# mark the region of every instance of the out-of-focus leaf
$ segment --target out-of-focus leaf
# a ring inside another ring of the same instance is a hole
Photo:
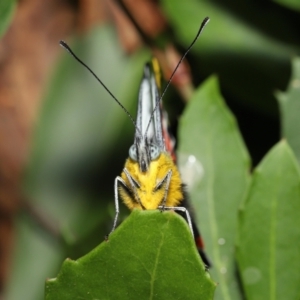
[[[0,3],[0,38],[1,38],[3,34],[4,34],[9,26],[11,21],[12,21],[12,17],[13,17],[16,5],[16,1],[14,0],[1,0]]]
[[[108,202],[113,205],[114,178],[118,175],[127,156],[126,146],[133,137],[134,127],[127,115],[89,72],[62,49],[63,59],[56,72],[43,105],[39,123],[36,129],[31,160],[25,178],[25,187],[30,198],[36,200],[41,207],[51,215],[55,216],[63,226],[71,227],[75,232],[77,237],[89,231],[88,224],[97,222],[102,216],[108,220],[111,216],[105,212]],[[137,54],[129,59],[122,54],[112,29],[107,27],[96,30],[82,40],[77,40],[72,47],[75,53],[88,65],[93,69],[122,103],[126,107],[131,111],[136,104],[137,92],[146,56]],[[115,157],[111,161],[111,154],[115,152]],[[115,147],[118,143],[121,147]]]
[[[286,141],[282,141],[273,148],[254,171],[253,179],[240,215],[237,256],[244,289],[247,299],[298,299],[300,294],[300,250],[300,220],[299,216],[300,206],[300,175],[298,165],[295,156]]]
[[[285,6],[292,9],[299,11],[300,11],[300,2],[297,0],[272,0],[278,3],[283,6]]]
[[[276,94],[280,105],[281,117],[281,125],[282,137],[287,139],[288,143],[292,148],[299,162],[300,160],[300,120],[299,116],[300,108],[300,57],[294,59],[292,63],[293,69],[292,76],[290,81],[289,86],[286,92],[277,92]]]
[[[186,108],[180,120],[179,135],[179,152],[193,155],[203,167],[203,179],[191,192],[192,204],[196,211],[196,215],[206,246],[206,250],[212,262],[211,277],[219,284],[216,291],[215,299],[240,299],[240,293],[235,275],[234,253],[238,208],[243,198],[249,179],[250,159],[238,129],[235,119],[226,106],[219,91],[217,79],[213,77],[205,82],[195,93]]]
[[[222,89],[232,98],[242,104],[246,104],[268,113],[277,112],[277,108],[273,93],[275,87],[283,87],[288,77],[289,71],[289,59],[292,54],[299,52],[299,45],[287,44],[278,39],[276,33],[281,33],[281,29],[286,28],[285,36],[292,35],[294,29],[292,25],[288,25],[275,14],[269,13],[266,21],[266,12],[262,12],[262,8],[250,2],[230,5],[229,1],[201,1],[195,0],[181,1],[163,0],[162,4],[165,11],[179,40],[187,47],[194,38],[202,20],[205,16],[209,16],[211,20],[203,32],[201,36],[191,51],[199,57],[193,66],[196,75],[208,76],[212,71],[218,73]],[[275,32],[269,33],[269,28],[264,28],[264,24],[270,24]],[[235,12],[232,7],[236,8]]]
[[[35,226],[28,219],[21,215],[20,215],[15,224],[15,233],[17,238],[14,244],[12,268],[10,274],[8,282],[3,299],[8,300],[22,299],[25,300],[36,300],[43,299],[43,286],[46,277],[56,276],[58,267],[65,257],[65,255],[60,245],[52,239],[48,239],[43,236],[41,231],[37,230]]]
[[[76,261],[66,260],[63,265],[56,279],[48,280],[46,284],[46,300],[67,299],[190,299],[213,299],[215,285],[206,272],[197,251],[189,229],[184,219],[172,212],[146,211],[134,211],[110,237],[108,242],[104,242],[88,254]]]
[[[73,246],[76,241],[76,248],[68,249],[68,253],[72,252],[74,258],[85,254],[102,241],[111,228],[114,214],[114,178],[119,174],[128,155],[128,147],[133,140],[134,126],[124,112],[115,102],[89,72],[75,61],[68,53],[61,48],[62,60],[54,72],[53,78],[41,107],[41,113],[33,139],[33,146],[29,163],[24,179],[24,186],[28,199],[59,227],[66,240]],[[111,27],[101,27],[96,29],[84,38],[75,40],[70,44],[77,55],[92,68],[127,108],[134,113],[137,100],[138,87],[143,71],[143,66],[149,57],[148,53],[139,53],[130,57],[124,56],[117,41],[115,34]],[[18,286],[18,291],[23,291],[30,286],[32,294],[41,296],[34,297],[23,295],[23,300],[42,299],[43,286],[38,284],[34,276],[28,276],[28,269],[20,269],[16,267],[12,271],[12,279],[11,286]],[[58,262],[37,247],[29,253],[27,251],[17,252],[17,260],[30,261],[30,257],[34,255],[40,278],[44,279],[52,275],[52,270],[46,270],[45,266],[50,265],[59,268]],[[66,257],[66,249],[59,248],[57,256]],[[90,235],[92,230],[94,235],[78,247],[78,242]],[[47,245],[48,241],[41,231],[40,242]],[[18,299],[9,294],[6,299]],[[23,277],[25,280],[14,281]]]

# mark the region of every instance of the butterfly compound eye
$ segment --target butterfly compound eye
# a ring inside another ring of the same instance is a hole
[[[132,160],[137,161],[137,149],[135,144],[133,145],[129,148],[129,156]]]
[[[150,148],[150,154],[151,160],[155,160],[160,155],[160,151],[158,147],[155,145],[151,145]]]

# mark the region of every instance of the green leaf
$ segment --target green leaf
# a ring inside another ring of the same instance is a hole
[[[213,299],[215,285],[211,280],[200,259],[189,229],[184,219],[172,212],[146,211],[134,211],[110,237],[108,242],[104,242],[88,254],[76,261],[66,259],[56,279],[51,279],[46,282],[46,300],[83,299],[197,299]]]
[[[16,6],[16,1],[14,0],[1,0],[0,3],[0,37],[2,37],[8,28],[12,20]]]
[[[293,9],[299,11],[300,11],[300,2],[297,0],[272,0],[274,1],[282,5],[282,6],[286,6],[288,8]]]
[[[300,250],[300,220],[299,216],[300,206],[300,175],[298,165],[294,155],[286,141],[281,141],[270,151],[255,170],[253,175],[253,179],[240,216],[239,229],[239,236],[237,256],[244,289],[246,293],[247,299],[299,299],[300,291]]]
[[[288,76],[290,56],[294,53],[300,53],[297,38],[293,44],[290,40],[299,35],[295,31],[295,25],[289,22],[289,18],[277,10],[268,6],[268,16],[260,5],[253,5],[252,1],[240,2],[236,1],[233,6],[231,1],[214,1],[196,0],[182,1],[162,0],[164,10],[180,42],[187,47],[194,38],[201,22],[206,16],[210,16],[210,21],[191,51],[197,58],[192,66],[196,72],[206,77],[213,72],[219,75],[222,90],[226,92],[241,105],[245,104],[268,113],[277,113],[277,108],[273,93],[274,87],[283,87]],[[284,39],[280,35],[284,31]],[[285,42],[286,38],[290,43]]]
[[[206,250],[212,262],[211,276],[219,284],[216,292],[215,299],[240,299],[240,294],[235,276],[234,250],[237,222],[237,215],[238,209],[248,184],[249,178],[250,159],[238,129],[236,121],[226,106],[219,91],[217,79],[212,76],[197,90],[188,104],[180,121],[179,134],[179,152],[194,156],[203,169],[203,179],[191,192],[191,200],[196,212],[197,222],[200,227],[206,246]]]
[[[299,162],[300,162],[300,120],[299,116],[300,106],[300,58],[298,57],[293,59],[292,63],[293,69],[288,89],[285,93],[281,92],[277,92],[276,95],[280,105],[281,119],[281,132],[283,138],[287,139],[288,143],[292,148]]]

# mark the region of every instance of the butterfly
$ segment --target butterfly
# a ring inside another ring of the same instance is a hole
[[[189,201],[181,176],[175,162],[176,159],[173,140],[169,133],[166,125],[167,121],[166,119],[167,115],[163,110],[160,94],[161,84],[159,80],[161,77],[158,61],[154,58],[151,62],[145,65],[139,93],[135,135],[133,144],[129,150],[129,157],[126,161],[122,174],[115,179],[115,199],[116,209],[119,205],[119,196],[130,210],[135,209],[145,210],[149,209],[174,210],[186,219],[192,232],[200,255],[207,268],[212,266],[204,251],[204,245],[199,231],[193,220],[190,216],[188,207]],[[116,217],[114,226],[116,226]]]
[[[161,94],[161,82],[160,70],[158,62],[155,58],[150,62],[145,65],[139,91],[137,116],[135,121],[131,115],[115,96],[111,92],[90,68],[79,59],[65,42],[60,41],[60,45],[66,49],[72,56],[89,70],[127,114],[135,126],[134,142],[129,149],[129,156],[122,171],[121,175],[116,177],[114,187],[115,209],[116,212],[113,227],[111,233],[116,228],[119,214],[119,198],[131,210],[135,209],[146,210],[156,209],[165,210],[174,210],[185,218],[193,235],[201,257],[206,266],[210,268],[210,262],[205,254],[202,240],[199,231],[189,215],[187,195],[181,176],[175,162],[175,151],[166,128],[162,104],[162,99],[178,67],[198,38],[204,28],[209,21],[208,16],[202,22],[199,30],[194,40],[181,58],[173,72],[163,92]]]

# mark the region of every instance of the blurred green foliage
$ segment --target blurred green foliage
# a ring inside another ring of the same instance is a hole
[[[196,92],[178,126],[180,151],[195,155],[204,167],[204,179],[190,191],[196,215],[207,244],[207,251],[213,262],[212,279],[218,282],[215,299],[258,299],[281,299],[282,290],[288,293],[293,285],[286,284],[292,277],[276,277],[280,269],[295,278],[300,276],[293,266],[294,256],[286,263],[287,255],[297,247],[295,236],[299,237],[298,210],[287,210],[297,204],[299,184],[297,164],[292,152],[299,158],[297,138],[299,131],[296,106],[300,98],[298,81],[299,73],[295,71],[288,91],[284,94],[277,92],[281,107],[280,115],[274,92],[280,90],[285,91],[291,75],[291,59],[299,53],[299,5],[290,1],[256,1],[238,2],[230,0],[220,1],[182,1],[162,0],[161,5],[173,31],[172,40],[179,47],[186,48],[194,37],[203,18],[207,15],[212,19],[188,56],[196,86],[211,74],[216,74],[219,81],[211,78]],[[40,208],[60,227],[64,243],[60,243],[36,228],[36,224],[22,213],[16,223],[18,239],[16,243],[13,267],[7,293],[7,299],[44,299],[44,279],[56,276],[64,258],[68,256],[75,259],[85,254],[102,241],[104,236],[110,230],[114,214],[113,191],[114,179],[121,171],[133,139],[134,128],[127,116],[87,71],[62,50],[61,58],[46,91],[38,124],[35,130],[34,141],[29,165],[24,178],[24,189],[34,205]],[[114,28],[103,26],[95,29],[83,38],[75,37],[71,45],[75,52],[94,70],[126,108],[135,115],[138,88],[144,64],[151,56],[149,50],[143,49],[131,56],[126,56],[120,48]],[[275,206],[268,184],[276,164],[282,165],[275,171],[288,176],[282,184],[287,186],[277,197],[277,204],[284,202],[284,208],[295,222],[293,230],[282,214],[272,214],[268,219],[275,227],[262,230],[265,219]],[[166,96],[167,106],[172,106],[171,118],[175,124],[181,110],[180,100],[171,87]],[[281,135],[288,140],[277,145],[257,168],[249,188],[248,184],[250,176],[248,151],[255,166],[280,139],[280,123],[282,127]],[[266,235],[275,237],[268,249],[275,253],[272,264],[266,265],[264,248],[259,241],[265,239]],[[260,298],[256,284],[276,284],[278,288]],[[9,8],[1,19],[0,30],[4,32],[13,11]],[[276,232],[287,238],[276,243]],[[256,281],[249,281],[249,277],[254,277],[259,273],[261,277]],[[242,205],[242,217],[238,218],[238,205]],[[263,205],[264,211],[256,209],[257,201]],[[238,267],[234,245],[238,246]],[[269,276],[261,276],[264,272],[268,267]],[[298,60],[294,61],[294,70],[298,69]],[[292,294],[286,294],[285,299],[292,299]],[[241,226],[236,240],[237,226]],[[239,282],[238,268],[242,276]],[[235,116],[235,121],[227,106]]]
[[[0,38],[5,33],[9,26],[13,18],[16,5],[16,1],[12,0],[1,0],[0,5]]]
[[[282,137],[286,138],[295,153],[296,156],[299,162],[300,160],[300,137],[298,128],[300,127],[299,120],[299,115],[298,113],[300,109],[299,93],[300,89],[300,58],[295,58],[292,63],[293,68],[292,76],[288,88],[286,92],[282,92],[278,91],[276,95],[279,102],[281,115],[281,133]]]

